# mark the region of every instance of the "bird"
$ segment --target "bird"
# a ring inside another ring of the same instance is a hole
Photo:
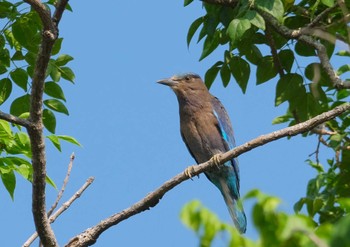
[[[220,100],[210,93],[199,75],[194,73],[186,73],[177,75],[157,81],[159,83],[170,87],[176,95],[179,104],[180,126],[180,130],[182,138],[192,156],[198,164],[205,162],[213,158],[214,163],[220,153],[226,152],[235,147],[235,142],[233,129],[228,115]],[[224,165],[219,166],[215,169],[205,172],[206,177],[220,190],[235,226],[241,233],[245,233],[247,222],[243,207],[240,201],[240,183],[238,161],[234,158],[224,163]],[[185,173],[191,178],[190,171],[186,170]]]

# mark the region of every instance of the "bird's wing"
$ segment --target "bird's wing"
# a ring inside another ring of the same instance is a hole
[[[213,113],[217,119],[219,125],[218,127],[220,131],[222,137],[225,143],[226,149],[228,149],[224,151],[227,151],[234,148],[235,146],[235,142],[233,129],[229,118],[227,113],[225,109],[219,100],[215,97],[213,97],[212,100]],[[232,159],[232,165],[238,178],[239,178],[239,172],[238,163],[236,159]]]
[[[189,145],[188,144],[187,140],[186,140],[184,135],[182,131],[181,132],[181,136],[189,152],[193,158],[196,162],[198,165],[199,163],[198,161],[191,150]]]

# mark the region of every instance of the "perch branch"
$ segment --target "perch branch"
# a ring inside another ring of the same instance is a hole
[[[80,234],[72,238],[66,246],[67,247],[82,247],[89,246],[95,243],[100,235],[109,228],[130,217],[151,208],[158,204],[160,200],[165,194],[167,192],[184,181],[190,178],[183,172],[182,172],[166,182],[156,190],[148,194],[142,199],[128,208],[105,219],[96,225],[89,228]],[[263,135],[220,155],[219,160],[220,164],[221,164],[250,150],[281,138],[289,136],[293,136],[311,130],[317,126],[349,110],[350,110],[350,103],[346,103],[331,110],[302,123],[273,132],[269,134]],[[215,169],[216,165],[209,161],[208,161],[201,164],[192,166],[191,169],[191,175],[195,176],[210,169]]]
[[[68,209],[75,200],[79,198],[86,189],[91,185],[95,178],[91,177],[87,179],[87,180],[84,184],[69,200],[62,204],[62,205],[49,219],[50,224],[54,222],[62,213]],[[36,232],[31,236],[30,236],[26,242],[21,246],[23,247],[29,247],[32,243],[38,236],[37,232]]]

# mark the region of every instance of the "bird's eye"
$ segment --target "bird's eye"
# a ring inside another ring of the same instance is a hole
[[[187,75],[185,78],[186,81],[189,81],[190,79],[189,75],[188,77]]]

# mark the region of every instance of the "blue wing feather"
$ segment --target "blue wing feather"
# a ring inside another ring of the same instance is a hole
[[[239,197],[239,189],[240,185],[239,178],[239,172],[238,163],[236,159],[232,159],[224,164],[228,166],[232,165],[233,170],[229,169],[228,170],[224,169],[229,173],[222,176],[226,178],[224,184],[221,179],[219,179],[220,183],[219,188],[223,195],[229,211],[233,220],[235,224],[241,232],[246,232],[246,217],[242,207],[238,201]],[[225,109],[221,103],[217,98],[213,97],[212,102],[213,109],[213,113],[216,118],[218,122],[218,127],[223,140],[225,143],[225,149],[227,149],[222,151],[227,151],[234,148],[235,144],[234,134],[229,117]]]

